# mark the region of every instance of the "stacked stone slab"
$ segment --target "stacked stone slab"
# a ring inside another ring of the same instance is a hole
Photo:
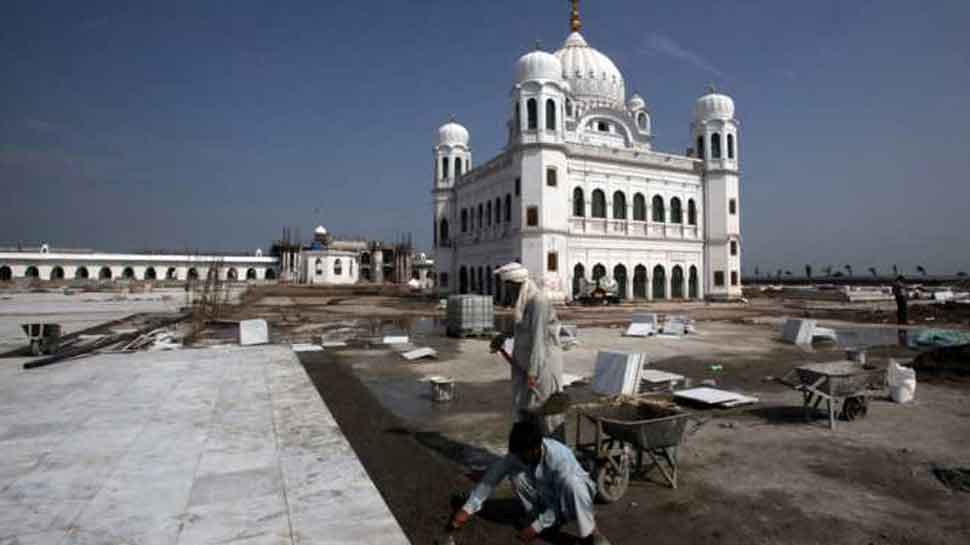
[[[473,295],[453,295],[448,298],[447,313],[447,333],[451,336],[462,336],[488,334],[494,331],[494,304],[491,296]]]

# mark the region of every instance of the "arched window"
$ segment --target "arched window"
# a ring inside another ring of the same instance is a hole
[[[238,273],[236,269],[234,268],[230,268],[227,273],[227,279],[230,281],[234,281],[238,280]],[[146,279],[147,277],[147,271],[146,273]]]
[[[112,273],[110,268],[106,267],[102,267],[99,271],[99,279],[103,280],[107,280],[112,278]],[[197,274],[194,269],[190,269],[189,274],[191,278],[194,272],[195,276],[194,280],[197,278]]]
[[[704,136],[697,136],[697,153],[699,158],[704,159],[705,155]]]
[[[602,264],[596,264],[593,268],[592,274],[592,278],[594,282],[606,276],[606,267]]]
[[[460,176],[461,176],[462,172],[462,160],[463,159],[455,157],[455,176],[456,178]]]
[[[122,277],[125,279],[133,279],[135,278],[135,274],[133,268],[129,267],[125,267],[123,270]]]
[[[711,150],[712,158],[717,159],[721,159],[721,141],[719,133],[713,133],[711,137]]]
[[[39,277],[39,269],[35,266],[28,266],[25,272],[25,278],[38,279]]]
[[[445,158],[442,158],[442,178],[448,178],[449,176],[449,160],[447,157],[443,157]]]
[[[495,224],[499,224],[502,222],[501,205],[501,199],[497,197],[494,202],[494,212]]]
[[[485,212],[485,221],[486,225],[491,226],[492,222],[492,204],[490,200],[486,205]]]
[[[693,199],[689,199],[688,202],[687,212],[688,224],[691,225],[697,225],[697,214],[695,201]]]
[[[694,299],[698,298],[698,288],[699,284],[698,279],[698,274],[696,266],[692,265],[689,269],[688,284],[688,293],[689,298]]]
[[[0,281],[4,282],[8,282],[12,280],[12,269],[8,266],[2,266],[0,269]]]
[[[585,275],[585,270],[582,264],[577,264],[574,266],[573,277],[573,298],[579,295],[581,290]]]
[[[477,225],[478,229],[482,229],[484,224],[484,208],[482,204],[479,204],[477,211]]]
[[[682,267],[678,265],[673,267],[671,277],[671,298],[678,299],[684,299],[684,275]]]
[[[323,273],[323,261],[320,257],[315,260],[315,271],[316,275],[322,275]]]
[[[599,218],[606,218],[606,206],[605,195],[603,191],[599,189],[595,189],[592,194],[592,217]]]
[[[617,284],[618,297],[622,299],[626,299],[627,283],[627,270],[624,264],[619,264],[614,267],[613,274],[613,278]]]
[[[527,126],[528,130],[536,130],[538,125],[537,114],[537,104],[536,99],[532,98],[527,101]]]
[[[637,124],[640,130],[646,130],[647,126],[647,117],[644,112],[640,112],[637,117]]]
[[[734,159],[735,155],[735,148],[734,135],[729,133],[726,138],[727,140],[727,155],[728,159]]]
[[[264,278],[267,280],[275,280],[277,277],[277,272],[276,270],[272,268],[267,268],[269,269],[266,269]]]
[[[634,298],[647,298],[647,269],[642,265],[637,265],[634,270],[633,285],[633,294]]]
[[[468,231],[468,213],[467,209],[462,208],[460,215],[461,228],[461,232],[464,233]],[[367,261],[361,261],[364,263],[369,263],[369,257],[367,257]],[[364,254],[365,256],[368,254]]]
[[[468,281],[469,283],[468,275],[468,271],[466,267],[462,266],[459,271],[459,293],[464,294],[468,292]]]
[[[50,280],[60,280],[64,279],[64,272],[63,268],[59,266],[55,266],[51,271],[50,276]]]
[[[334,269],[334,276],[338,276],[342,275],[342,262],[340,258],[337,258],[334,262],[333,271]]]
[[[616,191],[613,196],[613,219],[626,219],[627,215],[627,211],[625,195],[622,191]]]
[[[145,272],[144,275],[144,279],[147,280],[156,280],[157,276],[156,270],[152,267],[148,267]]]
[[[82,266],[78,268],[75,272],[75,279],[89,279],[89,272],[87,268]]]
[[[666,299],[666,274],[665,269],[660,265],[656,265],[653,270],[653,283],[652,290],[654,299]]]
[[[253,268],[248,268],[246,274],[246,279],[249,280],[256,280],[257,278],[257,273],[255,269]]]
[[[552,131],[557,130],[556,119],[556,105],[555,101],[551,99],[547,99],[546,104],[546,129]]]
[[[636,221],[646,221],[646,207],[645,200],[644,196],[640,193],[636,193],[634,197],[633,210],[633,219]]]
[[[665,222],[665,207],[663,198],[659,195],[655,195],[652,200],[652,221],[657,222]]]
[[[585,204],[584,193],[582,188],[576,187],[573,192],[573,215],[577,217],[585,217]]]
[[[507,194],[505,198],[505,220],[507,224],[512,221],[512,216],[511,195]]]
[[[674,197],[671,199],[670,210],[670,219],[671,223],[679,224],[683,222],[681,201],[678,197]]]
[[[361,254],[361,263],[364,265],[369,265],[371,261],[371,258],[369,253],[365,252]],[[467,217],[466,211],[464,209],[463,212],[463,216]]]

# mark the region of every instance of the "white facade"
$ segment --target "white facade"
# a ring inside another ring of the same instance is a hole
[[[732,99],[712,91],[698,99],[690,128],[698,152],[676,155],[653,151],[650,111],[639,94],[626,99],[624,77],[609,58],[589,46],[581,34],[578,13],[574,12],[572,32],[556,54],[534,51],[519,59],[510,101],[507,146],[498,156],[472,170],[469,132],[453,121],[440,128],[434,151],[435,258],[440,289],[452,292],[498,293],[492,270],[510,261],[520,260],[553,298],[570,298],[578,289],[578,279],[610,275],[620,283],[623,297],[649,299],[740,298],[739,122],[735,119]]]
[[[177,281],[207,279],[210,269],[219,270],[220,279],[231,281],[276,280],[278,271],[278,260],[274,257],[263,257],[260,251],[251,256],[227,255],[128,254],[89,252],[66,252],[52,251],[45,245],[38,251],[0,251],[0,281],[10,281],[23,278],[49,281],[68,280],[168,280]]]
[[[304,268],[301,281],[308,284],[347,285],[357,283],[359,278],[358,252],[321,249],[323,250],[307,250],[302,253],[302,261]]]

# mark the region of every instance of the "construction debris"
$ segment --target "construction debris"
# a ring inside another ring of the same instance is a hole
[[[699,387],[674,392],[674,398],[704,405],[728,408],[749,404],[757,403],[760,399],[741,394],[709,387]]]
[[[645,354],[638,353],[599,351],[596,358],[592,388],[595,393],[601,395],[633,395],[637,393],[640,377],[640,370],[647,362]]]
[[[413,361],[424,358],[437,358],[437,352],[433,348],[427,347],[423,347],[400,353],[407,361]]]

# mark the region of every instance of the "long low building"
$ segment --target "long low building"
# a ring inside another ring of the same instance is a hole
[[[21,279],[30,279],[50,281],[67,280],[154,280],[187,281],[207,278],[211,270],[216,271],[220,279],[234,281],[276,280],[279,275],[279,261],[277,257],[265,256],[258,250],[251,255],[229,254],[160,254],[138,253],[106,253],[87,250],[58,250],[44,245],[39,248],[0,251],[0,282],[9,282]]]

